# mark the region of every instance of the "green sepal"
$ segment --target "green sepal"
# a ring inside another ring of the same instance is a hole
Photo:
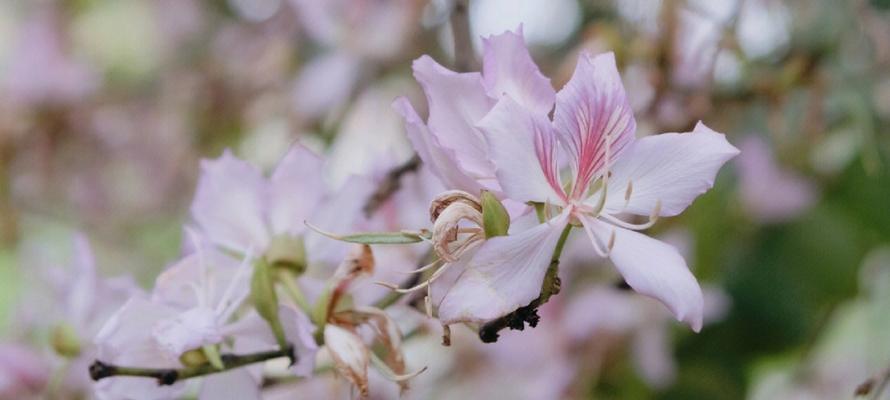
[[[289,347],[285,335],[278,313],[278,300],[273,281],[272,268],[267,262],[260,260],[254,265],[254,269],[251,282],[251,297],[255,308],[257,312],[269,325],[277,342],[282,350]]]
[[[483,191],[481,197],[483,221],[483,225],[486,236],[486,238],[490,238],[500,236],[506,236],[510,226],[510,218],[507,211],[499,200],[494,195],[487,191]]]

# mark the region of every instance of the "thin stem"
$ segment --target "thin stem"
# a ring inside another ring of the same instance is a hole
[[[385,178],[367,201],[363,209],[366,216],[370,217],[381,206],[399,189],[401,185],[400,181],[403,175],[416,171],[422,162],[416,154],[404,163],[395,167],[388,172]]]
[[[296,305],[306,313],[311,316],[312,308],[300,289],[295,282],[297,278],[292,271],[282,267],[279,271],[279,280],[283,285],[286,293]]]
[[[540,319],[537,313],[537,308],[546,303],[554,295],[560,292],[561,284],[558,273],[559,260],[572,226],[570,223],[561,233],[555,248],[543,282],[540,295],[526,306],[520,308],[504,316],[484,324],[479,331],[480,340],[486,343],[496,342],[499,337],[499,331],[508,328],[515,330],[524,330],[526,323],[535,328]]]
[[[209,363],[177,369],[167,368],[145,368],[121,366],[110,364],[97,360],[89,367],[90,377],[95,381],[111,377],[120,376],[143,377],[156,379],[159,385],[172,385],[180,381],[196,377],[222,372],[240,367],[281,357],[292,357],[297,360],[293,353],[293,346],[289,344],[286,348],[273,351],[260,352],[242,355],[225,354],[221,356],[223,368],[218,369]]]

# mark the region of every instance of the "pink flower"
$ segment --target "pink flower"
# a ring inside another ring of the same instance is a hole
[[[743,152],[736,162],[740,177],[741,201],[747,212],[757,220],[764,223],[786,221],[795,217],[806,211],[815,202],[817,194],[814,185],[803,177],[789,170],[784,169],[773,160],[773,155],[767,143],[759,137],[753,136],[745,139],[741,145]]]
[[[568,225],[584,227],[596,254],[609,258],[631,287],[664,303],[678,320],[685,321],[697,332],[702,325],[702,291],[680,255],[674,247],[635,232],[650,227],[658,217],[678,215],[698,196],[710,188],[720,167],[739,152],[722,135],[699,123],[692,132],[662,134],[635,140],[635,122],[611,52],[597,56],[581,54],[573,77],[559,93],[555,93],[531,61],[519,35],[507,33],[487,41],[484,78],[476,74],[455,74],[435,65],[430,69],[433,73],[419,77],[426,87],[431,106],[427,137],[440,141],[439,158],[433,157],[434,146],[416,146],[421,155],[434,161],[445,159],[461,173],[457,178],[471,177],[480,183],[490,173],[505,197],[516,202],[541,204],[548,210],[546,222],[510,236],[490,238],[475,251],[468,252],[451,269],[459,270],[457,279],[438,302],[438,314],[443,323],[480,322],[499,317],[528,304],[540,294],[542,282],[559,238]],[[571,168],[571,180],[562,181],[557,157],[560,147]],[[650,216],[648,224],[634,224],[618,218],[625,214]],[[409,132],[416,140],[423,126],[409,118]],[[415,62],[415,68],[433,62],[426,56]],[[460,183],[441,171],[445,183]],[[489,111],[495,93],[501,97]],[[556,98],[552,120],[547,116]],[[510,40],[511,46],[496,45]]]
[[[265,321],[253,311],[234,323],[233,317],[248,295],[248,282],[250,278],[249,258],[240,264],[232,258],[214,250],[205,251],[199,247],[196,252],[183,258],[159,276],[150,298],[134,296],[110,318],[95,339],[98,349],[98,360],[116,365],[158,368],[182,368],[182,354],[208,346],[220,346],[222,351],[229,351],[237,354],[277,349],[277,344]],[[299,361],[291,369],[295,375],[306,376],[313,370],[317,347],[310,333],[314,328],[305,315],[292,307],[280,306],[279,314],[289,343],[293,344]],[[233,370],[204,377],[200,399],[219,398],[221,392],[240,398],[259,398],[260,366]],[[114,377],[101,380],[94,385],[99,398],[124,398],[137,394],[143,398],[172,398],[182,393],[186,386],[182,382],[169,386],[159,386],[155,380],[130,377]]]
[[[191,213],[202,234],[215,245],[244,255],[249,248],[256,254],[265,254],[276,237],[286,237],[305,240],[309,265],[317,264],[336,265],[346,253],[346,246],[309,231],[304,222],[308,220],[321,226],[350,226],[361,217],[361,209],[374,187],[371,181],[355,176],[349,178],[338,191],[330,190],[323,178],[323,159],[301,145],[296,145],[285,155],[268,179],[254,166],[235,157],[227,150],[219,159],[202,161],[201,175],[191,208]]]
[[[41,357],[30,349],[22,345],[5,343],[0,343],[0,398],[6,399],[23,398],[29,398],[42,390],[50,379],[51,369]]]

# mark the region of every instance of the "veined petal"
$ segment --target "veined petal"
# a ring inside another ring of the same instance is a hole
[[[724,136],[699,123],[693,132],[680,134],[676,133],[669,133],[650,136],[637,140],[612,167],[606,206],[606,211],[610,213],[624,212],[642,215],[651,215],[656,205],[660,201],[660,216],[674,216],[686,209],[694,199],[712,187],[718,171],[725,163],[739,153],[738,149],[729,144]],[[629,200],[624,196],[630,192]]]
[[[496,174],[502,189],[508,198],[522,202],[530,201],[555,204],[561,204],[565,197],[559,181],[556,156],[557,146],[556,138],[551,125],[545,114],[531,112],[507,95],[501,99],[478,125],[483,130],[489,146],[489,153],[496,166]]]
[[[654,298],[666,305],[678,320],[686,322],[697,332],[701,329],[703,317],[703,297],[701,289],[695,278],[689,270],[684,259],[674,247],[636,232],[608,224],[582,215],[580,219],[591,240],[600,242],[593,245],[600,247],[608,242],[614,233],[614,240],[609,256],[612,261],[625,280],[635,291]]]
[[[433,136],[426,125],[417,114],[410,102],[405,97],[399,97],[393,104],[393,108],[402,115],[406,123],[406,130],[408,138],[418,155],[431,172],[436,175],[447,188],[461,190],[471,193],[479,193],[481,186],[477,181],[470,177],[458,162],[454,150],[441,146],[437,138]]]
[[[220,158],[213,160],[201,160],[201,172],[191,210],[192,216],[206,236],[214,243],[235,251],[244,252],[251,246],[262,247],[268,242],[269,236],[264,215],[265,198],[267,194],[267,183],[259,170],[253,166],[235,157],[227,149]]]
[[[483,83],[489,96],[499,99],[507,95],[515,99],[518,103],[532,111],[546,115],[552,110],[555,99],[555,92],[551,85],[550,80],[543,75],[532,59],[526,47],[520,26],[519,33],[506,32],[483,39]]]
[[[438,317],[445,324],[464,322],[483,322],[498,318],[526,305],[539,296],[543,280],[559,237],[568,222],[568,213],[564,213],[547,222],[517,234],[492,238],[482,245],[463,272],[444,296],[438,310]]]
[[[413,62],[414,76],[424,89],[429,105],[428,127],[431,133],[435,135],[441,145],[454,150],[460,164],[476,178],[492,177],[492,166],[485,151],[484,140],[475,125],[489,110],[494,102],[485,92],[480,73],[456,73],[438,64],[430,56],[422,56]]]
[[[613,53],[606,53],[593,57],[586,53],[581,53],[572,78],[556,96],[556,106],[554,116],[554,124],[571,158],[572,165],[576,174],[576,180],[571,198],[578,198],[585,193],[590,182],[606,165],[606,142],[610,143],[610,160],[616,160],[627,144],[633,141],[636,126],[632,111],[616,66]]]

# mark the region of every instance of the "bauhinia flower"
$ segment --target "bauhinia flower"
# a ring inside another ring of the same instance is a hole
[[[219,358],[222,351],[229,350],[240,354],[275,349],[278,345],[265,321],[252,312],[236,322],[233,317],[247,298],[251,258],[246,258],[243,263],[212,249],[204,251],[199,243],[196,252],[186,256],[159,276],[151,296],[134,296],[110,318],[95,339],[98,349],[98,359],[103,362],[130,367],[161,368],[181,368],[208,362],[222,368]],[[290,368],[293,374],[307,377],[313,369],[317,347],[311,335],[313,328],[307,317],[293,307],[280,306],[279,314],[288,343],[294,347],[297,363]],[[200,398],[204,399],[234,396],[240,398],[260,398],[261,371],[239,368],[208,376],[203,382]],[[186,386],[178,381],[171,385],[159,385],[157,381],[140,377],[111,377],[95,383],[96,393],[100,398],[129,398],[134,393],[140,393],[141,398],[172,398],[182,393]]]
[[[701,290],[682,256],[671,246],[636,232],[652,226],[657,218],[679,215],[696,197],[712,187],[717,171],[739,151],[727,142],[724,136],[699,123],[692,132],[659,134],[635,140],[635,121],[611,53],[594,56],[582,53],[573,76],[563,89],[556,94],[531,60],[519,34],[506,33],[488,40],[482,73],[457,74],[436,65],[420,82],[448,93],[433,97],[427,88],[431,111],[428,132],[414,131],[417,152],[434,162],[450,149],[442,145],[437,157],[429,146],[417,146],[416,136],[442,141],[449,136],[454,157],[445,157],[466,171],[484,173],[490,163],[498,188],[506,199],[539,205],[543,222],[527,230],[489,239],[464,254],[451,266],[447,283],[434,298],[442,323],[489,321],[507,314],[537,298],[555,250],[570,225],[584,228],[595,254],[610,259],[632,289],[663,302],[678,320],[687,322],[696,332],[701,328],[703,303]],[[437,122],[442,109],[453,110],[452,116],[473,115],[475,120]],[[649,216],[649,221],[641,225],[620,218],[627,215]],[[561,174],[558,155],[567,156],[570,174]],[[480,95],[500,98],[489,111],[488,104],[492,99],[469,102]],[[409,132],[423,128],[409,113]],[[414,63],[423,65],[432,62],[427,56]],[[447,185],[456,179],[443,179]]]
[[[202,161],[202,172],[191,208],[191,213],[201,232],[212,243],[227,250],[242,254],[251,249],[271,264],[304,268],[308,265],[322,264],[336,266],[345,254],[345,246],[309,231],[304,223],[307,219],[324,226],[349,226],[361,217],[361,207],[373,188],[372,182],[357,176],[348,179],[337,192],[329,189],[324,180],[323,169],[324,160],[303,146],[294,145],[267,179],[257,167],[235,157],[227,151],[219,159]],[[306,255],[301,249],[312,249]]]

